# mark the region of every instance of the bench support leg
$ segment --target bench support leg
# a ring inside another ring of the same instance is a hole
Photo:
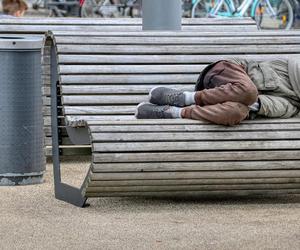
[[[61,178],[60,162],[59,145],[59,140],[58,117],[58,104],[57,91],[58,93],[57,85],[58,81],[57,70],[57,63],[55,50],[52,45],[51,52],[51,113],[52,117],[51,121],[52,139],[52,149],[53,169],[54,181],[55,193],[55,197],[60,200],[67,202],[80,207],[84,207],[87,198],[83,196],[81,189],[62,183]]]

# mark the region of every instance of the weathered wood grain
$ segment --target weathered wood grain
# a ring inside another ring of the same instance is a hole
[[[236,179],[232,178],[230,179],[186,179],[164,180],[123,180],[113,181],[109,180],[103,181],[89,181],[89,187],[120,187],[143,186],[170,186],[174,185],[178,186],[185,185],[233,185],[242,184],[240,185],[247,184],[282,184],[295,183],[299,183],[300,178],[256,178]]]
[[[222,45],[187,45],[183,46],[175,45],[161,45],[157,46],[153,45],[137,45],[133,46],[129,45],[92,45],[94,46],[84,44],[79,46],[75,45],[58,44],[57,49],[58,53],[71,54],[99,54],[103,53],[110,54],[176,54],[230,54],[232,55],[236,53],[240,54],[243,53],[254,53],[252,54],[267,53],[272,54],[278,50],[278,45],[270,44],[267,46],[263,44],[250,45],[244,46]],[[300,53],[300,49],[298,45],[294,44],[286,44],[280,48],[280,53]]]
[[[148,99],[148,95],[100,95],[102,96],[96,95],[85,95],[87,96],[82,95],[78,96],[77,95],[71,96],[67,96],[67,95],[62,97],[62,98],[64,105],[70,105],[72,104],[79,105],[108,104],[112,105],[125,104],[137,104],[141,102],[145,101]]]
[[[81,95],[92,94],[96,95],[97,94],[119,94],[123,93],[134,94],[148,94],[151,89],[155,87],[160,86],[160,84],[154,85],[146,84],[148,85],[107,85],[62,85],[61,87],[61,91],[63,95],[81,94]],[[185,91],[193,91],[195,87],[194,88],[194,84],[187,85],[177,84],[171,84],[167,85],[166,83],[166,86],[180,90]],[[46,89],[45,92],[47,91]]]
[[[89,126],[96,125],[150,125],[154,125],[152,124],[161,125],[181,125],[186,124],[184,125],[203,124],[208,124],[209,122],[195,120],[185,119],[142,119],[144,120],[124,121],[108,121],[110,120],[97,122],[98,121],[88,121]],[[240,125],[236,126],[233,126],[236,128],[242,125],[247,124],[271,124],[269,125],[276,124],[291,124],[289,123],[295,124],[300,123],[300,117],[295,117],[293,118],[284,119],[276,118],[259,118],[252,120],[246,120],[242,121]],[[219,128],[223,127],[227,126],[217,125]]]
[[[162,84],[166,83],[173,84],[178,84],[179,82],[183,84],[194,84],[199,76],[199,74],[152,74],[126,75],[126,76],[119,74],[107,75],[109,74],[103,74],[101,75],[61,75],[60,78],[62,84],[76,84],[80,85],[97,84],[152,84]]]
[[[207,66],[206,64],[202,65],[181,64],[177,65],[116,65],[74,65],[60,65],[59,70],[60,74],[119,74],[139,74],[158,73],[162,74],[167,73],[174,73],[178,74],[179,73],[183,74],[194,73],[198,74]]]
[[[156,179],[154,180],[163,179],[212,179],[222,178],[220,179],[242,178],[300,178],[300,170],[256,170],[250,171],[247,170],[243,171],[204,171],[198,172],[194,171],[186,172],[151,172],[141,173],[137,172],[131,173],[92,173],[90,179],[99,181],[104,180],[144,180]]]
[[[237,161],[215,162],[198,162],[194,161],[186,162],[165,162],[137,163],[117,163],[93,164],[92,169],[93,173],[113,173],[117,172],[121,173],[130,172],[166,172],[195,171],[222,171],[245,170],[290,170],[294,169],[300,170],[300,160],[292,161],[260,161],[255,157],[253,157],[252,161]],[[235,160],[233,156],[233,160]]]
[[[101,35],[88,38],[81,36],[56,36],[56,44],[77,44],[82,45],[86,44],[93,45],[141,45],[145,44],[150,45],[154,45],[158,44],[163,45],[209,45],[209,44],[213,45],[217,44],[224,45],[247,45],[260,44],[269,45],[285,43],[286,44],[298,44],[300,41],[300,36],[274,36],[272,37],[262,35],[258,37],[244,36],[238,37],[221,37],[221,36],[217,39],[214,37],[202,37],[204,36],[196,37],[122,37],[122,39],[119,37],[102,37]]]
[[[233,153],[229,151],[209,152],[202,152],[198,151],[188,152],[148,152],[146,155],[144,152],[114,153],[103,153],[93,152],[93,159],[92,159],[94,163],[123,163],[127,162],[132,163],[146,162],[153,163],[174,162],[174,158],[177,162],[188,162],[192,160],[199,162],[207,162],[207,163],[215,161],[225,162],[234,160],[237,161],[251,161],[253,158],[259,161],[280,160],[300,160],[299,150],[287,150],[265,151],[255,151],[253,150],[241,151],[240,150]]]
[[[134,31],[130,32],[122,30],[122,31],[98,32],[87,29],[84,31],[72,31],[68,30],[64,31],[51,31],[56,36],[76,36],[95,37],[99,36],[104,37],[112,37],[110,36],[119,37],[178,37],[236,37],[237,39],[241,37],[257,37],[261,36],[268,37],[280,37],[285,36],[294,37],[300,35],[300,30],[288,30],[290,31],[282,30],[253,30],[245,31],[241,33],[236,32],[232,30],[230,31],[217,31],[217,32],[212,29],[210,31],[204,30],[200,31],[201,27],[197,30],[191,31],[186,30],[178,32],[179,31],[163,31],[165,32],[157,31]]]
[[[153,123],[148,125],[138,124],[139,120],[135,120],[136,124],[128,125],[125,124],[130,121],[124,121],[124,125],[122,121],[118,121],[120,126],[116,126],[112,124],[108,126],[106,125],[91,126],[91,124],[89,128],[92,133],[101,132],[131,132],[129,133],[138,132],[199,132],[224,132],[255,131],[285,131],[290,130],[292,134],[296,130],[300,129],[300,123],[293,124],[295,123],[283,124],[285,123],[273,124],[251,124],[243,123],[239,125],[235,126],[228,126],[216,125],[208,123],[200,124],[202,123],[194,124],[178,124],[172,123],[168,125],[167,123],[162,125]],[[81,118],[84,119],[84,117]]]
[[[177,186],[179,185],[169,186],[133,186],[125,187],[127,186],[117,187],[88,187],[86,191],[88,193],[98,193],[105,192],[109,193],[118,192],[122,193],[123,192],[159,192],[194,191],[203,191],[236,190],[247,190],[268,189],[266,190],[274,189],[272,190],[281,189],[300,189],[300,184],[289,183],[287,184],[254,184],[246,185],[248,184],[232,185],[185,185]]]
[[[143,142],[150,141],[148,142],[159,141],[161,142],[166,141],[224,141],[259,140],[271,140],[276,138],[276,140],[285,139],[300,139],[300,131],[294,131],[292,134],[291,131],[271,131],[273,132],[265,131],[248,131],[242,132],[236,131],[226,132],[222,131],[206,132],[171,132],[165,131],[158,133],[151,133],[153,132],[145,133],[140,132],[136,133],[132,133],[130,130],[126,133],[93,133],[91,136],[93,142],[123,142],[127,141],[132,142]]]
[[[97,55],[93,54],[89,55],[79,54],[74,55],[70,54],[62,54],[58,55],[60,63],[65,64],[104,64],[102,65],[111,64],[115,64],[119,65],[131,63],[132,64],[142,64],[146,63],[151,64],[161,64],[176,63],[180,64],[187,63],[185,64],[192,63],[207,64],[218,60],[227,59],[234,57],[243,59],[263,61],[264,60],[287,59],[295,55],[292,53],[268,54],[264,53],[256,54],[247,54],[237,53],[233,55],[230,54],[226,55],[222,54],[216,55],[158,55],[150,55],[152,56],[144,55]],[[280,51],[274,51],[275,53]]]
[[[223,142],[217,141],[176,141],[176,143],[172,142],[145,142],[115,143],[93,143],[93,150],[99,152],[138,152],[173,151],[216,151],[229,150],[234,151],[251,149],[252,150],[291,150],[300,150],[300,140],[274,140],[270,141],[221,141]]]
[[[247,196],[276,195],[298,194],[300,193],[299,189],[256,189],[258,190],[252,189],[254,190],[229,190],[207,191],[180,191],[156,192],[158,191],[152,192],[109,192],[85,193],[86,197],[134,197],[138,196],[149,197],[172,197],[176,196],[185,197],[195,196],[200,197],[224,197],[222,196],[231,197]]]

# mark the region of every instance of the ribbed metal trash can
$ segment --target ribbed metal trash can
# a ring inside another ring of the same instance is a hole
[[[45,161],[43,149],[43,128],[42,105],[41,80],[41,50],[43,38],[39,37],[0,37],[0,137],[0,185],[21,185],[42,183],[43,179],[43,174],[45,170]]]

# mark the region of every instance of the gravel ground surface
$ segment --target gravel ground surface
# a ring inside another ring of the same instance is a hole
[[[86,208],[79,208],[55,199],[53,195],[52,165],[48,163],[45,178],[45,183],[33,186],[7,187],[0,187],[0,249],[128,249],[252,249],[300,249],[300,195],[270,198],[254,198],[211,200],[196,199],[104,198],[87,200],[91,206]],[[64,181],[73,185],[80,185],[89,165],[89,159],[85,158],[66,160],[62,163]]]

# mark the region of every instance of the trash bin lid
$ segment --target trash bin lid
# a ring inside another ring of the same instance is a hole
[[[14,35],[15,36],[5,35],[0,35],[0,50],[32,50],[41,49],[42,47],[44,37],[40,36],[21,36],[23,35],[18,36]]]

